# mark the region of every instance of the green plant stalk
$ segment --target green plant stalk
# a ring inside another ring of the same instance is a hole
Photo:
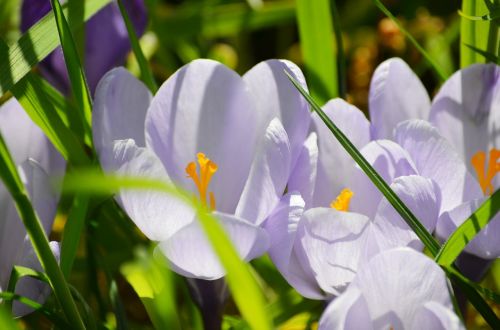
[[[129,39],[135,56],[137,60],[138,64],[140,68],[141,76],[142,81],[146,84],[152,93],[155,94],[158,89],[157,85],[151,70],[146,59],[142,50],[136,33],[133,25],[125,8],[122,0],[118,0],[118,5],[128,32]]]
[[[73,93],[80,110],[80,116],[86,132],[90,132],[91,122],[91,114],[92,102],[84,71],[80,61],[77,49],[73,39],[71,31],[60,4],[58,0],[51,0],[51,5],[53,9],[55,19],[66,66],[71,84]]]
[[[311,106],[318,114],[328,128],[339,142],[391,204],[409,226],[415,233],[434,258],[437,254],[440,247],[438,242],[432,236],[399,198],[385,181],[379,175],[356,148],[321,109],[314,100],[301,86],[292,76],[285,71],[285,72],[293,84],[301,93]],[[493,328],[499,323],[498,319],[478,292],[464,280],[460,273],[453,267],[444,268],[449,274],[453,274],[454,279],[467,296],[476,309]]]
[[[304,60],[305,72],[311,93],[321,102],[325,102],[339,95],[337,56],[337,49],[334,48],[339,41],[334,40],[337,35],[334,33],[329,0],[297,0],[296,4],[297,18],[301,48]]]
[[[432,255],[435,256],[440,248],[439,244],[426,229],[394,192],[390,187],[342,132],[330,119],[323,111],[315,101],[300,85],[292,76],[285,72],[293,84],[301,93],[311,106],[314,111],[316,112],[338,141],[382,193],[412,230],[415,232],[426,248],[428,248]]]
[[[2,135],[0,133],[0,175],[14,200],[16,207],[30,239],[39,260],[49,279],[50,284],[66,316],[67,320],[73,322],[76,329],[84,329],[84,326],[63,275],[49,245],[49,243],[39,219],[34,210],[31,204],[26,190],[17,171],[15,164],[9,152]]]
[[[386,8],[380,0],[373,0],[376,6],[388,17],[397,25],[399,29],[405,36],[424,57],[431,67],[443,83],[448,77],[446,73],[442,69],[430,55],[418,42],[401,24],[397,18]]]

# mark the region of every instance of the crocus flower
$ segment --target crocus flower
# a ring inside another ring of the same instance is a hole
[[[114,67],[123,64],[130,49],[130,44],[127,31],[117,4],[112,2],[93,16],[86,24],[84,64],[87,81],[92,93],[93,93],[101,77],[108,71]],[[62,51],[60,47],[41,62],[39,68],[44,77],[63,93],[67,94],[69,90],[69,80]],[[21,9],[21,29],[23,33],[27,30],[51,10],[50,0],[24,0]],[[125,0],[124,4],[138,35],[142,35],[145,30],[147,23],[146,9],[143,0]]]
[[[41,220],[46,233],[50,233],[57,206],[57,196],[51,191],[47,173],[55,174],[61,171],[64,166],[63,160],[40,130],[29,118],[16,100],[12,98],[0,108],[0,130],[12,155],[29,194],[31,201]],[[42,268],[35,255],[34,251],[11,196],[4,185],[0,182],[0,286],[0,290],[7,290],[12,270],[15,265],[22,265],[42,272]],[[36,279],[23,277],[16,283],[15,293],[29,298],[38,302],[43,303],[50,293],[50,287]],[[20,316],[29,313],[32,309],[18,302],[13,302],[13,315]],[[50,245],[56,257],[60,256],[58,242],[51,242]]]
[[[234,72],[219,63],[208,60],[196,60],[181,68],[167,80],[153,98],[143,84],[123,69],[112,70],[102,80],[97,88],[93,119],[94,141],[104,170],[139,176],[146,176],[172,183],[181,188],[190,191],[211,209],[226,231],[243,259],[249,260],[264,253],[268,246],[268,236],[260,226],[278,202],[284,191],[294,160],[299,158],[302,143],[295,133],[288,136],[286,129],[306,136],[309,124],[307,106],[293,86],[280,84],[287,77],[282,73],[285,69],[303,81],[300,71],[291,63],[284,61],[267,61],[256,66],[242,78]],[[187,277],[212,280],[224,276],[224,271],[203,232],[192,209],[173,197],[153,192],[122,191],[118,197],[120,204],[139,228],[149,239],[159,242],[158,247],[168,259],[174,271]],[[265,110],[276,104],[271,113]],[[267,103],[256,97],[267,97]]]
[[[408,248],[400,248],[381,252],[373,257],[370,261],[361,267],[347,290],[328,305],[319,322],[319,329],[446,329],[465,329],[453,309],[445,274],[435,262],[424,255]]]

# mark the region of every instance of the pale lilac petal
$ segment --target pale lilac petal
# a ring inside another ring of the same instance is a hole
[[[236,210],[235,215],[255,224],[260,225],[266,218],[279,201],[285,190],[290,171],[290,166],[291,158],[289,141],[286,133],[282,125],[276,117],[269,124],[262,142],[259,146],[250,171],[249,176],[242,193]]]
[[[198,221],[194,221],[180,230],[174,235],[168,239],[159,243],[158,247],[169,261],[173,270],[186,277],[213,280],[223,277],[225,275],[225,271]],[[247,261],[257,257],[265,253],[269,245],[268,235],[263,229],[232,215],[215,212],[214,216],[218,218],[242,259]]]
[[[450,309],[444,306],[439,303],[433,301],[429,301],[423,305],[421,309],[415,318],[414,323],[411,329],[417,330],[421,329],[436,330],[460,330],[465,328],[457,315]]]
[[[43,305],[51,292],[50,285],[39,280],[25,276],[18,280],[15,290],[16,294],[30,299]],[[43,273],[42,267],[31,245],[32,244],[25,244],[26,250],[23,254],[22,260],[15,264],[30,268]],[[13,315],[16,317],[21,317],[34,311],[33,309],[17,301],[14,301],[13,306]],[[58,262],[60,258],[60,247],[58,242],[53,241],[49,243],[49,245]]]
[[[355,163],[352,158],[344,149],[316,113],[313,113],[313,120],[318,137],[318,147],[319,151],[316,190],[314,196],[314,206],[328,206],[337,196],[343,189],[350,186],[350,173]],[[360,110],[341,99],[335,99],[330,101],[322,108],[327,115],[350,140],[356,148],[360,149],[366,145],[370,140],[370,124],[363,113]]]
[[[361,153],[384,180],[387,184],[391,184],[396,177],[416,174],[416,168],[408,153],[396,143],[388,140],[380,140],[371,142],[361,149]],[[354,193],[350,205],[350,210],[363,214],[373,219],[379,204],[383,196],[378,189],[360,168],[356,165],[351,175],[351,183],[348,187]]]
[[[117,68],[108,72],[100,81],[96,91],[92,120],[93,130],[93,138],[94,144],[101,159],[104,158],[104,153],[109,153],[115,140],[121,140],[132,139],[138,147],[145,147],[145,119],[147,110],[151,101],[152,95],[144,84],[123,68]],[[107,164],[102,164],[105,169]]]
[[[430,301],[434,301],[451,310],[452,304],[448,289],[446,277],[442,269],[431,259],[421,253],[409,248],[399,248],[380,252],[359,270],[349,289],[356,288],[361,292],[367,304],[375,329],[387,329],[391,326],[396,329],[410,329],[414,323],[420,306]]]
[[[0,107],[0,131],[17,166],[31,158],[38,162],[49,175],[59,174],[64,170],[65,164],[64,160],[49,141],[39,127],[35,125],[15,98],[12,98]]]
[[[430,109],[430,98],[425,88],[420,80],[405,62],[399,58],[392,58],[385,61],[378,66],[373,75],[370,86],[369,103],[370,118],[372,125],[372,139],[392,139],[394,130],[397,124],[408,119],[423,119],[427,121]]]
[[[253,99],[256,105],[256,109],[262,125],[266,127],[271,120],[276,117],[280,119],[289,137],[292,157],[292,165],[296,161],[302,148],[302,144],[308,134],[311,117],[309,110],[309,106],[307,102],[286,76],[285,71],[292,75],[301,84],[303,88],[307,90],[305,79],[300,69],[290,61],[273,59],[262,62],[256,65],[243,76],[243,79],[248,86],[253,96]]]
[[[365,263],[368,253],[365,249],[373,247],[369,244],[371,222],[367,217],[360,214],[338,211],[331,208],[315,208],[307,210],[303,215],[299,223],[296,236],[297,244],[300,248],[297,252],[298,256],[306,259],[314,273],[315,278],[322,290],[329,294],[337,296],[345,290],[354,277],[360,264]]]
[[[306,204],[306,208],[312,207],[313,195],[315,190],[317,171],[318,153],[317,136],[313,131],[309,136],[304,143],[298,159],[288,181],[288,191],[299,191]]]
[[[498,239],[500,236],[500,213],[497,213],[493,219],[482,229],[466,247],[465,251],[484,259],[494,259],[500,257],[500,244],[498,244]],[[453,209],[443,213],[439,219],[436,230],[437,234],[442,240],[446,240],[451,233],[455,231],[459,226],[479,208],[484,200],[483,198],[479,199],[471,200],[460,205]]]
[[[411,176],[404,176],[396,178],[391,185],[392,189],[431,234],[434,230],[439,216],[440,202],[440,191],[438,186],[432,181],[423,177],[413,175]],[[379,205],[374,221],[375,225],[384,233],[385,237],[384,244],[385,248],[392,247],[410,246],[416,249],[422,249],[423,245],[417,236],[401,217],[387,199],[383,198]]]
[[[311,299],[324,299],[325,297],[318,285],[310,268],[307,264],[302,265],[294,250],[297,228],[299,222],[303,213],[305,204],[299,193],[293,192],[282,197],[279,204],[264,224],[265,229],[269,235],[270,241],[270,247],[268,252],[271,259],[285,279],[302,295]]]
[[[477,182],[468,171],[461,158],[449,143],[438,133],[437,129],[433,127],[425,121],[419,120],[412,120],[399,124],[396,130],[395,138],[398,143],[409,153],[416,166],[419,175],[429,178],[435,181],[441,189],[442,199],[441,212],[451,209],[465,201],[481,197],[483,194]]]
[[[347,290],[344,294],[333,300],[324,311],[319,322],[318,330],[345,329],[359,329],[368,330],[373,329],[373,327],[367,304],[359,290],[353,288]]]
[[[194,161],[197,153],[202,152],[218,165],[218,171],[212,178],[209,188],[214,194],[217,204],[217,210],[229,213],[234,213],[248,175],[258,141],[264,132],[257,128],[257,114],[248,88],[240,76],[221,64],[210,60],[196,60],[181,68],[164,83],[153,99],[146,117],[146,142],[155,152],[164,164],[168,174],[175,183],[188,190],[196,191],[193,181],[186,177],[185,169],[188,163]]]
[[[187,225],[194,221],[195,211],[192,207],[178,197],[155,191],[123,189],[118,195],[117,200],[132,220],[138,227],[149,239],[157,241],[165,240]],[[113,158],[113,168],[120,174],[138,177],[145,177],[158,180],[167,183],[171,183],[162,164],[155,154],[148,149],[137,147],[132,140],[120,140],[115,143],[112,156]]]
[[[465,163],[472,170],[470,162],[472,156],[479,151],[488,151],[492,148],[500,149],[500,67],[494,64],[476,64],[457,72],[447,80],[433,100],[430,116],[430,121],[458,152]]]

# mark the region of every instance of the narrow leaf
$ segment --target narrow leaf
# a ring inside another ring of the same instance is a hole
[[[306,0],[298,0],[296,5],[299,34],[305,68],[305,72],[310,90],[316,99],[323,103],[339,95],[336,42],[335,40],[337,36],[334,32],[329,0],[318,0],[314,1]]]

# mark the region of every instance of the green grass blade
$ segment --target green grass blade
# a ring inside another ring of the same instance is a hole
[[[1,329],[12,330],[20,330],[20,328],[16,322],[13,318],[13,317],[8,311],[5,305],[0,304],[0,327]]]
[[[495,63],[498,65],[500,65],[500,56],[496,56],[493,54],[489,52],[478,48],[468,44],[465,44],[465,46],[469,48],[473,51],[479,54],[489,61],[490,62]]]
[[[65,110],[69,108],[60,94],[59,94],[39,77],[32,73],[28,73],[25,77],[18,82],[12,89],[12,92],[32,120],[39,126],[63,157],[71,163],[77,165],[87,164],[91,162],[85,152],[83,142],[78,139],[68,122],[68,118],[62,116],[70,111]]]
[[[39,62],[52,52],[59,44],[59,39],[57,33],[57,28],[54,22],[54,16],[52,11],[32,27],[14,44],[5,52],[0,53],[0,57],[3,61],[0,61],[0,95],[3,96],[15,84],[20,80]],[[86,0],[85,5],[84,20],[86,21],[102,8],[111,2],[111,0]],[[70,27],[75,30],[80,27],[77,22]]]
[[[402,25],[399,21],[383,4],[380,0],[373,0],[376,6],[388,17],[397,25],[400,30],[405,36],[423,56],[440,79],[443,83],[451,74],[451,72],[445,72],[438,64],[434,59],[418,42]]]
[[[483,56],[466,45],[470,45],[478,49],[487,49],[488,39],[488,22],[484,21],[474,21],[462,16],[461,21],[460,48],[460,63],[461,69],[475,63],[480,63],[485,61]],[[471,16],[476,16],[487,12],[488,9],[483,0],[463,0],[461,11],[464,15]]]
[[[337,62],[337,54],[335,36],[333,26],[329,0],[298,0],[296,4],[298,29],[305,68],[305,73],[312,95],[321,102],[324,103],[330,99],[338,96],[339,92]]]
[[[314,111],[316,111],[319,116],[335,137],[339,142],[381,192],[408,225],[416,234],[433,256],[436,255],[440,247],[438,243],[394,192],[390,187],[380,176],[356,148],[343,133],[330,119],[323,111],[315,101],[300,85],[292,76],[285,72],[291,81],[309,103]]]
[[[142,81],[146,84],[152,93],[155,94],[158,89],[158,87],[151,70],[142,50],[136,33],[133,25],[125,8],[122,0],[118,0],[118,4],[127,29],[129,38],[133,51],[138,63],[140,69]]]
[[[79,108],[80,122],[83,123],[85,132],[90,132],[91,122],[91,116],[92,102],[83,67],[81,63],[73,36],[61,6],[58,0],[51,0],[51,5],[53,9],[54,15],[67,70],[73,93]]]
[[[260,288],[249,269],[249,265],[241,260],[227,235],[215,217],[198,201],[192,198],[192,195],[186,192],[182,192],[176,187],[163,182],[144,178],[105,176],[96,172],[90,172],[78,171],[65,177],[63,189],[65,192],[107,194],[116,192],[121,189],[137,189],[156,190],[170,195],[181,200],[187,204],[192,205],[198,212],[198,218],[207,236],[227,273],[225,278],[232,293],[235,302],[243,316],[254,329],[271,329],[271,321],[265,311],[265,301]]]
[[[76,195],[75,197],[64,228],[61,245],[60,267],[66,279],[69,277],[74,260],[76,256],[78,246],[85,222],[89,201],[88,196]]]
[[[489,198],[465,221],[449,236],[447,240],[442,246],[435,258],[435,261],[442,266],[451,266],[469,242],[473,240],[476,235],[490,222],[500,209],[500,188]]]
[[[36,254],[49,279],[50,284],[66,316],[67,320],[71,321],[76,329],[84,329],[84,326],[63,275],[49,245],[49,242],[40,221],[31,204],[26,189],[22,182],[14,162],[0,133],[0,176],[15,202],[17,210],[25,227]]]

